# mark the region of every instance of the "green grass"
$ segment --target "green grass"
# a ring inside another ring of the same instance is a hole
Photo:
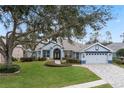
[[[93,87],[91,88],[111,88],[113,87],[109,84],[104,84],[102,85],[101,85]]]
[[[3,88],[39,88],[62,87],[75,84],[83,83],[93,81],[100,79],[100,78],[86,68],[80,67],[48,67],[44,66],[43,62],[35,62],[23,63],[19,63],[18,61],[17,65],[18,63],[21,67],[21,71],[20,73],[16,75],[6,76],[0,76],[0,87]]]

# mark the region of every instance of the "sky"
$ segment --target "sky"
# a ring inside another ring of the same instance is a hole
[[[102,29],[100,31],[101,37],[104,41],[106,37],[105,36],[106,31],[110,31],[112,35],[112,41],[115,42],[122,42],[122,38],[120,36],[124,31],[124,6],[120,5],[116,5],[118,6],[113,6],[112,11],[111,11],[114,18],[110,21],[108,21],[106,26]],[[84,37],[84,42],[86,39],[86,42],[89,38],[89,35],[90,31],[87,31],[87,34],[85,39]],[[4,30],[3,26],[2,28],[0,24],[0,34],[3,33],[1,34],[5,34],[5,32],[1,32]]]
[[[118,6],[120,5],[116,6],[113,6],[112,11],[113,16],[114,18],[110,21],[109,21],[105,27],[101,30],[102,35],[103,39],[106,31],[110,31],[112,35],[112,41],[115,42],[122,42],[122,38],[120,36],[124,31],[124,6]]]

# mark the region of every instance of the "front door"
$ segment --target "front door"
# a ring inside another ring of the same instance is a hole
[[[57,48],[55,50],[54,48],[53,54],[53,58],[56,59],[60,59],[61,57],[61,50]]]

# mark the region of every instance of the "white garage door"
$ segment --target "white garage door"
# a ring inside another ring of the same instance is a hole
[[[86,64],[90,64],[99,63],[108,63],[107,58],[107,53],[86,53]]]

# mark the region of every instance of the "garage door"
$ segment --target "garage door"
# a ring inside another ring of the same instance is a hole
[[[86,64],[90,64],[99,63],[108,63],[107,58],[107,53],[86,53]]]

